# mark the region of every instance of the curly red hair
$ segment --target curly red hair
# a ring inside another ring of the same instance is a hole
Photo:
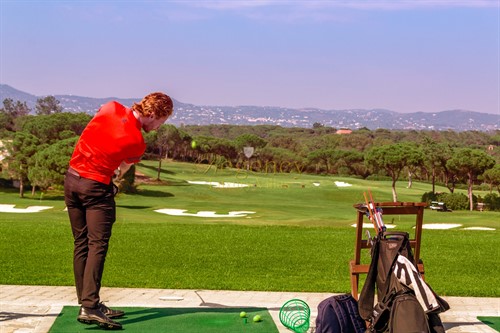
[[[157,119],[167,116],[169,117],[173,112],[173,102],[171,98],[167,95],[158,91],[153,93],[149,94],[142,99],[140,103],[134,103],[131,109],[137,112],[141,115],[147,117],[153,116]]]

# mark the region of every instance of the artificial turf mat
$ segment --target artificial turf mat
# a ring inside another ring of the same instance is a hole
[[[482,322],[490,327],[494,329],[498,332],[500,332],[500,317],[493,317],[481,316],[476,317]]]
[[[278,329],[266,308],[156,308],[133,307],[116,308],[127,312],[124,316],[115,320],[123,325],[123,331],[130,333],[158,332],[179,333],[191,332],[196,333],[220,333],[229,332],[233,333],[246,332],[277,333]],[[103,331],[96,325],[87,325],[80,323],[76,320],[80,307],[70,306],[64,306],[48,333],[65,333],[69,332],[76,333],[80,332]],[[263,320],[259,322],[253,322],[253,317],[258,314]],[[240,318],[240,314],[243,310],[247,313],[246,323],[244,318]]]

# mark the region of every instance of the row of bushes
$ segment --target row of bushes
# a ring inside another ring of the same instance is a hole
[[[469,200],[467,196],[462,193],[439,193],[427,192],[422,195],[422,202],[426,202],[429,206],[433,200],[434,201],[443,202],[449,209],[454,210],[469,210]],[[495,193],[489,193],[491,194],[486,194],[484,198],[480,198],[482,197],[473,195],[473,204],[475,208],[478,203],[484,203],[484,210],[496,211],[500,211],[500,196]]]

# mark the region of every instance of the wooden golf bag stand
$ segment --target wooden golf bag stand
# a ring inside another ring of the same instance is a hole
[[[350,263],[351,283],[351,293],[357,299],[360,316],[367,322],[368,332],[394,332],[398,333],[415,332],[441,333],[445,331],[438,314],[449,309],[447,302],[438,296],[424,280],[424,270],[423,263],[420,257],[420,247],[423,217],[425,203],[381,203],[367,202],[367,206],[359,205],[354,205],[358,212],[356,231],[355,259]],[[381,217],[382,211],[384,216],[391,215],[416,215],[415,238],[411,238],[408,232],[398,231],[387,231]],[[376,229],[375,236],[362,240],[363,221],[368,211],[369,218]],[[371,265],[361,265],[361,248],[371,248]],[[359,274],[368,274],[361,292],[358,297]],[[375,290],[378,298],[375,303]]]
[[[415,215],[416,218],[415,233],[414,239],[410,239],[410,245],[413,250],[413,255],[419,272],[424,278],[424,266],[420,256],[420,247],[424,209],[427,203],[399,202],[384,202],[380,203],[375,203],[375,207],[383,209],[383,216],[392,215]],[[363,239],[363,226],[364,220],[371,224],[366,215],[366,206],[363,204],[357,204],[353,206],[357,211],[356,236],[355,245],[354,260],[350,260],[350,269],[351,291],[352,296],[356,299],[358,298],[359,274],[368,274],[369,264],[361,264],[361,249],[369,249],[371,246],[368,239]]]

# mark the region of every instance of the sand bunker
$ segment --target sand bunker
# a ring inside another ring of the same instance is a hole
[[[220,182],[216,182],[196,181],[189,181],[187,182],[191,184],[204,185],[208,185],[212,186],[216,188],[236,188],[247,187],[250,185],[237,183],[228,182],[218,183]]]
[[[336,181],[334,182],[337,187],[348,187],[353,185],[351,184],[340,181]]]
[[[53,208],[54,207],[48,206],[30,206],[26,208],[15,208],[15,205],[4,204],[0,204],[0,212],[11,213],[34,213]]]
[[[424,229],[429,229],[442,230],[446,230],[459,227],[463,225],[459,224],[447,224],[443,223],[441,224],[423,224],[422,227]]]
[[[463,228],[463,230],[481,230],[492,231],[496,230],[495,228],[483,227],[466,227],[468,228]]]
[[[169,215],[178,216],[184,216],[205,217],[209,218],[232,217],[244,217],[249,214],[253,214],[256,212],[248,211],[231,211],[226,214],[218,214],[213,211],[200,211],[195,214],[191,213],[186,213],[186,210],[180,209],[159,209],[154,211],[156,212]]]

